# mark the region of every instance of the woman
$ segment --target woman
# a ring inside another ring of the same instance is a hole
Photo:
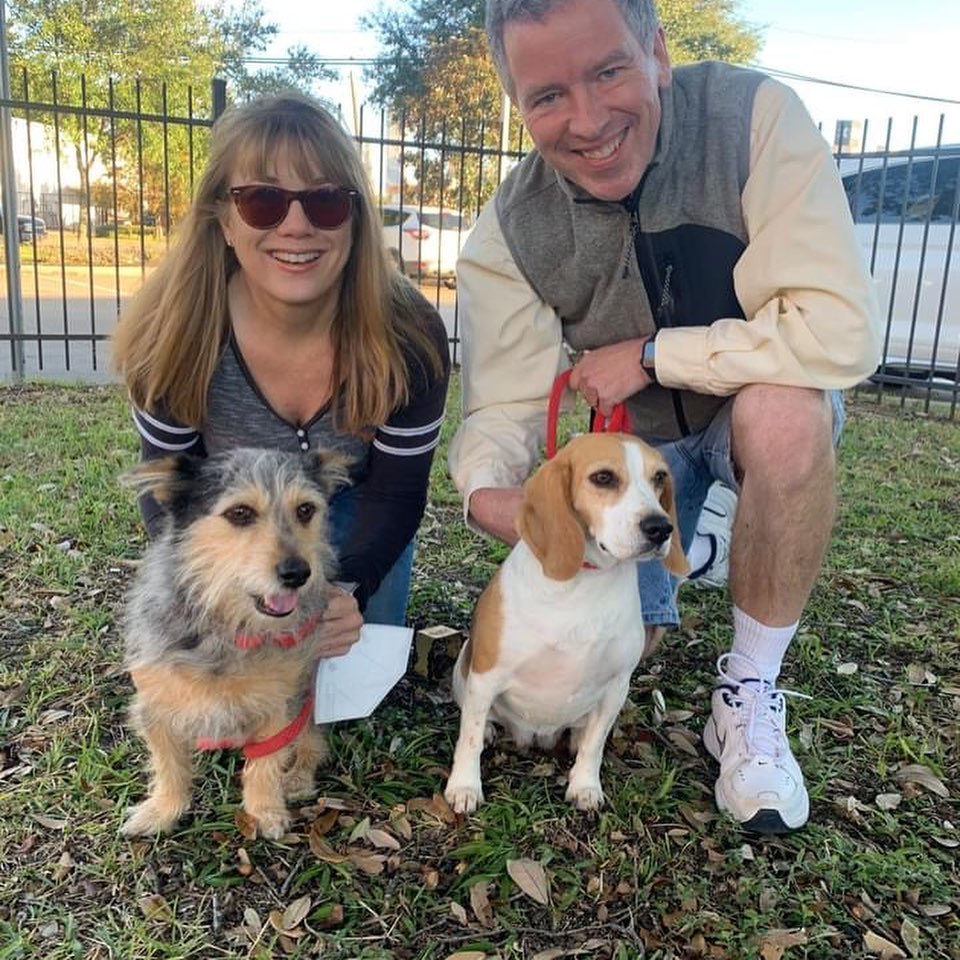
[[[356,638],[362,610],[368,621],[399,624],[404,621],[415,533],[424,512],[430,465],[440,434],[449,370],[446,333],[438,313],[387,261],[375,201],[356,146],[334,118],[308,97],[283,93],[228,110],[213,127],[209,160],[176,244],[125,311],[113,339],[114,360],[129,389],[145,459],[182,451],[204,457],[237,446],[270,447],[294,451],[333,446],[357,458],[350,485],[331,501],[331,534],[340,559],[339,579],[357,584],[354,595],[339,595],[331,602],[326,625],[330,655],[344,652]],[[148,531],[157,527],[159,507],[149,502],[142,505]]]

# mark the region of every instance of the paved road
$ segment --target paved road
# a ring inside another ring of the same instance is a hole
[[[27,376],[59,381],[110,382],[117,380],[110,368],[108,337],[114,327],[119,308],[142,282],[144,275],[140,268],[86,267],[60,267],[24,265],[22,269],[21,283],[24,318],[24,369]],[[458,335],[456,316],[456,293],[434,282],[424,281],[419,289],[438,308],[452,342]],[[12,333],[7,298],[5,268],[0,264],[0,335]],[[13,380],[13,357],[10,340],[0,340],[0,383]],[[451,344],[459,353],[459,345]]]

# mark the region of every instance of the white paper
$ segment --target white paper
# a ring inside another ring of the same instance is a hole
[[[320,659],[316,670],[314,716],[315,723],[323,724],[369,716],[405,673],[414,632],[412,628],[373,624],[363,624],[359,638],[347,654],[340,657]]]

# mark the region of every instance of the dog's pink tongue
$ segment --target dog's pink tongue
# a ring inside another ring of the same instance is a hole
[[[297,605],[298,599],[298,595],[295,591],[278,593],[264,597],[264,604],[269,611],[276,615],[284,615],[289,613],[294,610]]]

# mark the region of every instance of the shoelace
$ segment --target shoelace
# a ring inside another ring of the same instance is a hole
[[[780,688],[771,682],[761,679],[736,680],[725,670],[732,659],[743,665],[748,674],[759,675],[756,665],[749,657],[729,651],[717,659],[717,672],[723,686],[731,687],[731,696],[743,704],[745,716],[744,731],[745,746],[750,756],[761,755],[779,759],[785,751],[785,734],[780,725],[779,719],[783,706],[783,698],[790,696],[805,699],[813,699],[807,694]]]

